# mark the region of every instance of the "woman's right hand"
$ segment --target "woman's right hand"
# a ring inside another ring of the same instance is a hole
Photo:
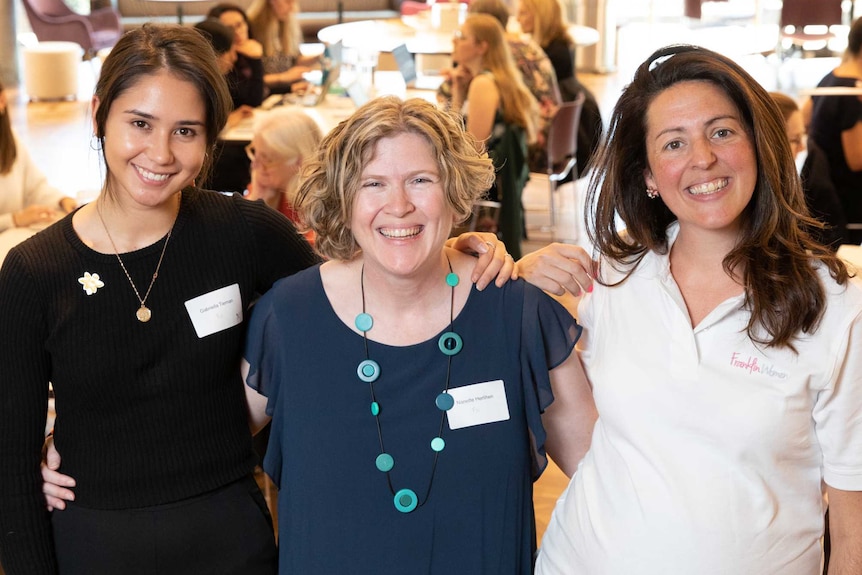
[[[71,488],[77,484],[74,479],[57,471],[61,463],[61,457],[54,445],[53,436],[48,436],[43,447],[43,458],[41,466],[41,471],[43,482],[43,493],[45,497],[47,509],[50,511],[66,509],[66,501],[74,501],[75,495]]]

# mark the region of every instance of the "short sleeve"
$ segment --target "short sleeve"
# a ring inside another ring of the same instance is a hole
[[[549,375],[550,371],[565,361],[573,351],[581,333],[581,328],[572,316],[564,307],[537,288],[525,285],[522,331],[522,355],[521,360],[522,378],[525,383],[525,403],[527,423],[532,443],[533,463],[533,476],[534,480],[540,476],[547,464],[547,457],[544,446],[546,435],[541,416],[545,409],[553,402],[554,398]]]
[[[284,378],[280,375],[281,364],[278,360],[278,354],[274,352],[273,342],[280,341],[279,331],[281,328],[274,305],[279,282],[253,306],[249,322],[244,357],[249,366],[245,384],[267,398],[266,414],[273,418],[277,411],[276,407],[280,400],[280,388]],[[277,487],[281,487],[282,449],[282,433],[273,431],[270,435],[269,442],[263,464],[265,470]],[[274,423],[273,429],[279,429]]]
[[[249,365],[248,375],[245,382],[248,386],[269,399],[266,413],[272,417],[274,405],[278,392],[278,378],[276,372],[275,354],[270,352],[268,342],[277,341],[279,325],[273,305],[275,301],[275,288],[262,297],[252,308],[246,339],[244,358]]]
[[[836,489],[852,491],[862,491],[862,354],[858,351],[862,345],[862,314],[859,314],[849,326],[843,349],[839,350],[833,385],[820,392],[813,413],[817,435],[823,454],[823,474],[825,482]]]

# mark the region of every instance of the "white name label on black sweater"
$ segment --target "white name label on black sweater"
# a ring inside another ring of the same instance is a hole
[[[240,290],[238,284],[233,284],[194,298],[184,303],[199,339],[240,324],[243,320],[243,311]]]

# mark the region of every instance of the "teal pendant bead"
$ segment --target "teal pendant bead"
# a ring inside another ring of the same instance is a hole
[[[379,365],[374,360],[367,359],[360,363],[357,368],[357,375],[362,382],[370,383],[376,381],[380,373]]]
[[[463,346],[463,342],[460,336],[457,333],[449,331],[441,335],[438,341],[438,346],[441,352],[449,356],[457,355],[461,350]]]
[[[401,489],[395,494],[393,502],[397,510],[403,513],[408,513],[412,511],[417,507],[418,499],[415,493],[409,489]]]
[[[445,447],[445,441],[440,437],[435,437],[431,442],[431,447],[433,451],[437,452],[441,452]]]
[[[372,316],[364,312],[357,315],[355,319],[355,324],[356,328],[362,332],[366,332],[370,330],[373,325],[373,321]]]
[[[453,272],[450,272],[446,277],[446,282],[448,286],[453,287],[457,286],[459,282],[459,278],[458,275]]]
[[[394,460],[391,455],[386,453],[382,453],[376,457],[375,463],[378,470],[385,473],[390,471],[394,466]]]
[[[435,403],[439,410],[443,411],[447,411],[451,409],[454,405],[454,398],[449,393],[443,392],[436,397]]]
[[[371,412],[374,417],[378,416],[380,412],[380,407],[378,403],[379,402],[373,401],[371,404]]]

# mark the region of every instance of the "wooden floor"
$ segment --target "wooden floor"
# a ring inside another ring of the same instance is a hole
[[[75,102],[29,103],[23,89],[7,89],[13,124],[38,164],[52,183],[69,195],[84,201],[94,198],[100,189],[103,174],[91,135],[88,102],[98,70],[98,62],[81,64],[79,76],[80,91]],[[693,31],[679,24],[635,23],[621,29],[618,44],[619,53],[616,71],[606,75],[579,73],[579,78],[597,96],[606,123],[619,93],[628,81],[638,62],[661,44],[679,41],[691,41]],[[820,58],[815,61],[801,61],[780,66],[761,55],[737,54],[740,61],[769,90],[775,89],[780,82],[791,95],[799,89],[813,86],[829,70],[835,66],[835,60]],[[536,485],[535,494],[536,517],[539,536],[545,531],[555,500],[567,484],[567,478],[552,464]],[[529,206],[547,201],[544,185],[532,183],[524,195],[529,227],[533,214]],[[536,231],[523,248],[528,252],[545,245],[549,238]],[[564,217],[573,225],[578,210],[573,207]],[[570,198],[568,202],[569,207],[576,206],[577,202]],[[569,186],[567,194],[575,194],[574,187]],[[705,37],[701,29],[697,35]],[[732,34],[741,34],[735,28]]]

